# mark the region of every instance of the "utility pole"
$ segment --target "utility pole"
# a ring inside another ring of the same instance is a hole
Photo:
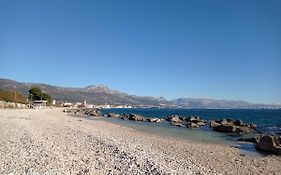
[[[16,86],[14,86],[14,101],[15,107],[17,107],[16,102]]]

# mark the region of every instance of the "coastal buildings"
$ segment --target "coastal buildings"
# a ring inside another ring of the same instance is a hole
[[[32,102],[32,107],[36,109],[46,108],[47,106],[47,101],[45,100],[36,100]]]

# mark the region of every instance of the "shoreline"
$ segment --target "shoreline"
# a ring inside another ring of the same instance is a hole
[[[90,120],[103,121],[123,127],[129,129],[133,129],[134,131],[139,132],[146,134],[151,135],[165,139],[170,139],[174,140],[192,142],[200,144],[209,144],[225,146],[236,148],[243,154],[254,157],[264,157],[270,155],[270,153],[260,151],[255,149],[255,144],[251,142],[241,141],[234,139],[239,136],[232,136],[227,133],[216,132],[210,129],[194,128],[185,128],[173,126],[170,125],[169,122],[164,122],[158,123],[138,121],[127,120],[123,120],[119,118],[108,117],[98,116],[93,116],[70,114],[66,114],[72,117],[83,118]],[[253,133],[245,133],[249,135]]]
[[[280,164],[281,158],[277,156],[272,155],[264,157],[253,157],[241,154],[239,149],[217,144],[213,144],[199,143],[172,138],[169,139],[145,133],[104,121],[96,120],[90,120],[78,117],[72,117],[63,113],[61,109],[40,109],[36,110],[28,109],[6,110],[0,109],[1,161],[0,170],[0,174],[7,174],[12,173],[16,174],[33,173],[44,173],[75,174],[79,173],[84,174],[187,174],[278,174],[281,170]]]

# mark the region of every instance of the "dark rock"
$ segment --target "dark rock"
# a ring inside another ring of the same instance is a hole
[[[214,128],[220,126],[218,125],[222,125],[216,121],[211,121],[210,123],[210,127]]]
[[[152,122],[154,122],[159,123],[163,121],[164,120],[162,120],[159,118],[148,118],[147,121]]]
[[[235,120],[235,121],[231,119],[224,119],[220,120],[215,120],[210,122],[210,127],[212,127],[214,131],[224,132],[237,133],[245,133],[252,132],[256,127],[256,125],[248,125],[244,124],[241,120]]]
[[[119,114],[113,113],[109,113],[108,112],[107,117],[119,118],[121,116]]]
[[[195,123],[191,122],[187,122],[186,126],[189,128],[200,128],[198,127],[200,126]]]
[[[235,120],[234,123],[234,125],[239,126],[243,126],[243,122],[240,120]]]
[[[250,126],[249,127],[254,130],[258,127],[254,124],[250,124]]]
[[[214,131],[225,132],[235,133],[236,130],[236,126],[234,125],[219,125],[213,128]]]
[[[181,122],[171,122],[170,124],[174,126],[181,127],[187,127],[187,125]]]
[[[182,121],[178,115],[171,115],[167,117],[167,121],[174,122],[183,122],[183,119]]]
[[[143,116],[134,114],[130,114],[128,119],[130,120],[139,121],[144,121],[147,119]]]
[[[101,116],[101,112],[97,110],[90,110],[92,111],[88,112],[88,115],[93,116]]]
[[[129,116],[125,114],[123,114],[120,118],[124,120],[128,120],[129,118]]]
[[[271,135],[259,135],[255,137],[257,143],[256,144],[256,149],[273,153],[280,155],[281,155],[281,136]]]

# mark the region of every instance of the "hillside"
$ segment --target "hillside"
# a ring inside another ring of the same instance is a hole
[[[76,102],[86,100],[90,103],[97,104],[122,104],[142,106],[155,106],[170,107],[193,108],[257,108],[281,108],[281,105],[267,104],[255,104],[243,101],[218,100],[214,99],[206,98],[180,98],[173,100],[169,101],[162,97],[156,98],[158,97],[142,96],[132,95],[112,89],[106,86],[102,85],[96,85],[88,86],[84,88],[75,88],[54,86],[46,84],[36,83],[23,83],[12,80],[0,78],[0,89],[12,91],[16,88],[16,90],[26,96],[28,95],[28,90],[32,87],[39,87],[44,92],[49,94],[58,101]]]
[[[106,86],[102,85],[96,86],[90,86],[83,88],[73,88],[54,86],[49,85],[45,84],[29,83],[22,83],[7,79],[0,79],[0,89],[8,90],[12,90],[16,87],[17,91],[18,91],[25,95],[28,95],[28,90],[32,87],[39,87],[42,91],[47,93],[51,95],[55,99],[59,101],[63,101],[74,102],[86,100],[90,103],[97,104],[106,104],[104,103],[113,104],[118,104],[139,105],[149,105],[158,106],[162,105],[167,106],[170,104],[166,99],[162,98],[151,97],[141,96],[130,95],[126,93],[120,92],[116,90],[111,89]]]

